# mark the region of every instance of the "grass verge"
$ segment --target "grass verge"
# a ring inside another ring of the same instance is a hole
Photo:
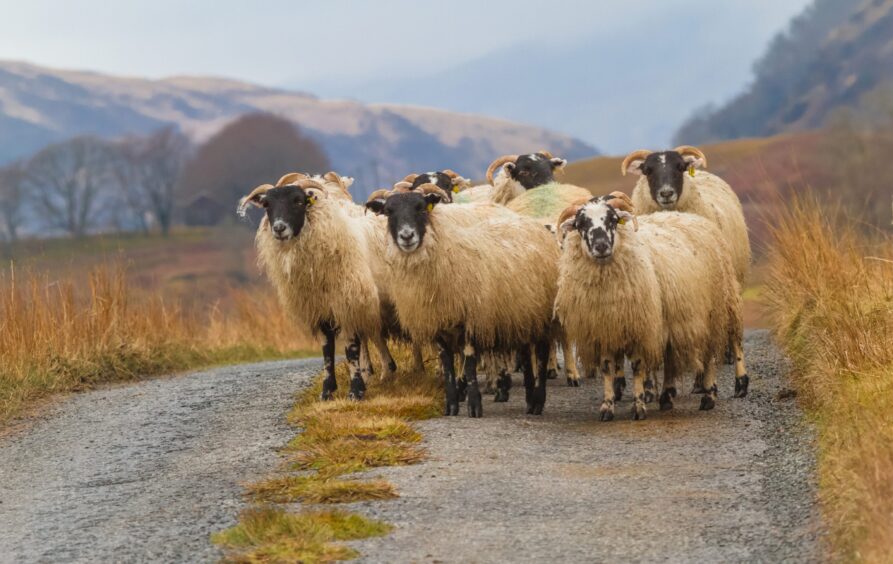
[[[887,238],[871,238],[856,231],[852,225],[835,219],[813,201],[803,199],[794,201],[773,222],[768,277],[764,295],[774,331],[796,367],[791,377],[807,410],[816,421],[818,430],[820,495],[826,521],[830,525],[832,549],[839,559],[887,563],[893,551],[893,243]]]
[[[357,552],[331,541],[356,539],[385,534],[391,529],[386,524],[369,521],[357,514],[338,512],[340,523],[357,522],[351,535],[342,538],[319,536],[320,519],[333,514],[304,509],[297,513],[288,513],[270,504],[331,504],[396,498],[398,494],[392,484],[384,480],[352,478],[347,476],[377,467],[413,464],[423,461],[426,454],[419,444],[422,438],[409,422],[438,415],[440,391],[432,372],[413,374],[401,371],[397,376],[383,383],[376,378],[369,383],[366,400],[358,402],[345,398],[349,383],[346,365],[340,364],[336,370],[339,391],[334,401],[318,402],[323,374],[319,375],[313,384],[301,394],[288,416],[289,423],[302,430],[283,450],[285,460],[282,473],[246,486],[246,496],[261,505],[243,512],[237,526],[214,535],[212,539],[227,551],[227,559],[252,562],[307,562],[351,559]],[[392,350],[399,366],[410,366],[411,354],[404,347],[393,346]]]
[[[47,276],[10,270],[8,276],[0,277],[0,426],[35,402],[54,393],[84,390],[101,383],[132,380],[151,375],[213,365],[309,355],[313,344],[309,338],[297,334],[268,293],[233,292],[231,311],[189,311],[156,295],[148,295],[128,283],[124,267],[105,265],[91,271],[86,289],[72,282],[51,281]]]

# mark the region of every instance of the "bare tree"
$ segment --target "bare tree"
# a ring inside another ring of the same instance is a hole
[[[35,209],[39,215],[39,219],[49,228],[62,230],[74,237],[83,237],[92,229],[102,224],[102,210],[107,201],[103,200],[101,192],[109,186],[111,179],[110,168],[114,153],[109,143],[93,137],[80,137],[48,146],[35,155],[25,166],[25,186],[29,193],[33,192]]]
[[[189,140],[173,126],[167,126],[146,137],[133,138],[122,141],[118,146],[119,157],[116,161],[114,168],[116,181],[127,204],[143,230],[148,233],[150,220],[157,222],[163,236],[168,236],[173,219],[175,187],[189,150]]]
[[[12,245],[19,239],[19,230],[24,222],[23,212],[24,198],[24,191],[23,187],[24,171],[21,163],[13,163],[0,169],[0,237]]]

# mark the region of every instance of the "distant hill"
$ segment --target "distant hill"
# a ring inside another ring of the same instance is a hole
[[[369,105],[347,100],[323,100],[306,93],[264,87],[227,79],[199,77],[180,77],[157,80],[112,76],[89,72],[50,69],[19,62],[0,62],[0,164],[29,155],[48,143],[85,133],[109,137],[145,133],[166,124],[177,124],[196,141],[206,139],[238,115],[261,110],[289,118],[323,146],[338,171],[357,177],[357,196],[404,176],[407,172],[448,167],[470,177],[481,177],[490,161],[497,155],[546,149],[573,160],[598,154],[594,148],[569,136],[504,120],[418,107],[379,104]],[[270,171],[274,177],[284,171]]]
[[[816,0],[805,12],[793,20],[789,30],[775,38],[767,52],[754,68],[755,80],[747,90],[719,109],[698,111],[675,135],[679,143],[701,144],[718,140],[771,135],[820,127],[835,108],[854,106],[864,94],[893,80],[893,0]]]

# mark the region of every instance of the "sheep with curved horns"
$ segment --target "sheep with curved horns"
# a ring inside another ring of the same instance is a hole
[[[517,155],[504,155],[493,161],[486,170],[487,184],[470,187],[462,191],[453,198],[459,203],[482,202],[490,202],[504,205],[527,190],[553,182],[555,173],[561,171],[568,162],[564,159],[555,157],[549,152],[544,150],[536,153]],[[499,172],[494,178],[494,173],[501,168]]]
[[[334,369],[335,339],[340,331],[348,336],[346,354],[351,375],[350,397],[361,400],[365,391],[364,365],[368,365],[368,358],[363,358],[365,338],[371,339],[381,354],[384,378],[397,369],[385,342],[386,313],[373,266],[379,261],[372,255],[385,244],[381,232],[385,222],[372,215],[356,217],[353,208],[364,209],[355,204],[330,195],[326,186],[312,179],[286,175],[275,185],[265,184],[257,187],[240,201],[238,212],[244,216],[249,206],[257,206],[266,210],[255,238],[259,265],[271,281],[281,302],[295,319],[314,334],[323,334],[324,340],[323,351],[327,376],[323,384],[322,399],[330,399],[337,388]]]
[[[642,215],[668,210],[691,213],[707,218],[717,226],[730,251],[738,282],[743,287],[751,262],[751,251],[748,233],[740,200],[728,184],[719,177],[703,170],[707,165],[707,159],[703,152],[693,146],[680,146],[670,151],[656,152],[641,149],[630,153],[622,162],[621,171],[624,175],[630,172],[641,176],[634,189],[632,199],[638,213]],[[734,355],[736,369],[735,397],[746,397],[749,384],[741,342],[729,343],[728,350]],[[697,377],[692,393],[703,393],[708,389]]]
[[[701,399],[700,410],[713,409],[717,398],[716,380],[716,360],[730,339],[739,338],[742,333],[740,290],[728,252],[712,222],[694,214],[671,212],[637,217],[625,209],[623,202],[593,198],[589,202],[569,208],[562,216],[561,232],[566,233],[560,264],[559,288],[555,308],[562,325],[574,341],[587,369],[600,368],[604,381],[604,400],[600,409],[600,420],[608,421],[614,418],[614,362],[625,355],[630,359],[634,374],[634,419],[644,419],[646,414],[644,381],[648,371],[664,365],[664,388],[660,398],[660,409],[671,409],[676,392],[675,379],[681,369],[704,371],[708,391]]]
[[[434,341],[438,348],[445,381],[445,415],[458,415],[457,381],[454,366],[455,342],[461,343],[465,357],[464,375],[468,386],[468,414],[474,418],[482,415],[481,397],[476,374],[478,355],[483,352],[527,349],[535,343],[537,371],[533,372],[530,355],[522,355],[528,414],[542,414],[546,395],[546,367],[551,336],[552,310],[556,290],[558,250],[553,238],[537,221],[520,216],[503,207],[488,204],[443,205],[448,196],[436,185],[426,184],[415,190],[375,196],[366,203],[369,209],[387,218],[387,244],[384,255],[399,320],[415,341]],[[475,292],[456,292],[455,287],[474,288]]]
[[[433,184],[444,190],[451,203],[453,200],[453,195],[471,186],[471,182],[457,173],[449,169],[445,169],[441,171],[434,171],[418,174],[409,174],[402,180],[394,185],[394,189],[406,189],[413,190],[425,184]]]
[[[322,184],[327,194],[335,198],[352,201],[352,197],[349,191],[349,188],[355,180],[351,177],[342,176],[336,172],[331,171],[321,175],[310,175],[303,173],[295,172],[286,174],[277,181],[276,186],[282,186],[292,184],[301,179],[310,179]]]

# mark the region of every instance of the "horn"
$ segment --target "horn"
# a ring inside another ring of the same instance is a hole
[[[519,155],[505,155],[498,158],[491,163],[488,168],[486,173],[486,177],[489,184],[493,186],[493,174],[497,168],[507,163],[516,161]]]
[[[398,192],[407,192],[412,190],[412,183],[407,181],[401,181],[394,184],[393,188],[393,192],[397,193]]]
[[[257,196],[266,192],[275,187],[270,184],[262,184],[253,189],[249,194],[240,199],[237,209],[237,214],[241,217],[245,217],[249,205],[258,205],[252,200]]]
[[[337,172],[331,171],[324,174],[323,177],[326,180],[338,184],[343,191],[347,192],[347,187],[341,177]]]
[[[634,206],[630,197],[622,191],[615,191],[604,197],[604,201],[616,209],[618,209],[632,213],[634,213]]]
[[[706,168],[707,166],[707,161],[706,157],[702,151],[696,147],[688,145],[681,145],[683,146],[676,147],[673,151],[680,153],[684,157],[687,155],[692,155],[699,159],[701,159],[703,163],[703,167]]]
[[[450,169],[445,169],[441,171],[441,172],[445,174],[451,178],[452,180],[460,176],[457,173]]]
[[[275,185],[275,187],[279,187],[294,184],[299,180],[310,178],[305,174],[297,172],[293,172],[285,175],[280,178]]]
[[[324,197],[328,197],[327,196],[324,185],[315,180],[307,178],[300,179],[293,183],[295,185],[306,191],[308,189],[314,189],[318,190],[322,193]]]
[[[442,202],[450,202],[451,200],[448,194],[442,189],[434,184],[426,183],[416,188],[416,191],[420,192],[424,195],[431,194],[436,194],[440,196]]]
[[[417,174],[407,174],[401,182],[407,182],[411,184],[417,179],[419,175]]]
[[[539,153],[543,155],[548,159],[551,159],[555,157],[549,151],[545,150],[540,150]]]
[[[386,199],[391,193],[391,191],[387,189],[379,189],[372,192],[367,199],[367,203],[382,198]]]
[[[589,202],[590,198],[581,198],[574,201],[566,208],[562,211],[556,223],[556,228],[559,229],[564,222],[571,217],[575,216],[582,206]]]
[[[627,173],[627,170],[630,163],[634,160],[641,158],[646,158],[652,152],[649,150],[640,149],[632,152],[625,157],[621,165],[621,172],[624,177]]]

